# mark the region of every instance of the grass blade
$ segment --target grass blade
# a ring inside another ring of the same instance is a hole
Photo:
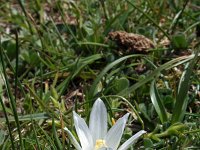
[[[38,139],[35,127],[34,121],[31,119],[31,125],[33,130],[33,134],[36,142],[37,149],[41,150],[41,149]]]
[[[57,150],[57,149],[52,139],[44,129],[43,131],[43,128],[39,125],[38,124],[38,129],[40,129],[40,132],[39,132],[41,135],[44,134],[44,138],[47,142],[48,140],[48,142],[50,145],[52,150]]]
[[[14,144],[14,140],[12,134],[11,128],[8,117],[4,104],[2,99],[0,95],[0,102],[2,106],[3,111],[5,116],[5,120],[8,127],[9,135],[11,141],[12,149],[14,150],[15,149]]]
[[[134,57],[145,56],[143,55],[127,55],[129,56],[125,56],[118,59],[113,62],[105,67],[102,71],[97,77],[93,83],[89,91],[89,92],[88,96],[90,100],[95,96],[94,93],[95,95],[95,90],[98,84],[104,75],[115,66],[122,62],[123,61],[129,58]]]
[[[54,118],[53,116],[52,121],[52,125],[53,135],[55,139],[55,143],[58,149],[60,150],[64,149],[62,147],[62,145],[58,137],[55,125]]]
[[[162,65],[156,69],[144,79],[139,81],[138,82],[127,89],[124,90],[119,93],[119,95],[129,95],[129,94],[137,89],[148,82],[152,80],[157,76],[160,75],[161,71],[169,69],[174,67],[175,66],[182,64],[192,59],[193,57],[194,59],[194,55],[189,55],[191,56],[183,56],[170,61]]]
[[[5,106],[3,101],[0,95],[0,101],[3,111],[3,112],[5,116],[5,120],[8,127],[8,130],[11,142],[12,148],[14,150],[15,149],[14,144],[14,140],[12,135],[12,131],[9,121]],[[1,37],[0,35],[0,52],[2,52]]]
[[[153,80],[151,84],[150,92],[151,100],[158,115],[162,123],[163,123],[168,121],[167,113],[165,109],[164,105],[160,97],[155,84],[155,80]]]
[[[11,91],[10,82],[9,84],[8,78],[6,73],[6,69],[3,57],[3,53],[1,48],[0,50],[0,57],[2,65],[4,77],[5,77],[5,83],[7,92],[11,105],[11,106],[14,116],[17,127],[17,129],[19,137],[20,142],[20,146],[22,150],[24,149],[23,144],[21,133],[19,120],[18,117],[16,106],[16,103],[13,97],[13,95]],[[19,48],[16,48],[16,52],[17,50]],[[18,41],[15,42],[18,43]],[[16,57],[18,57],[17,55]]]
[[[169,29],[170,29],[171,33],[173,33],[176,28],[177,25],[179,21],[180,20],[183,13],[186,8],[187,4],[188,4],[189,0],[186,0],[183,6],[183,7],[175,16]]]
[[[20,116],[18,116],[19,121],[29,121],[33,120],[48,119],[49,117],[50,116],[46,113],[34,113],[36,114],[31,114]],[[8,117],[8,121],[11,122],[15,121],[15,118],[13,117]],[[5,122],[6,120],[6,118],[0,118],[0,122]]]
[[[178,92],[176,97],[176,101],[172,116],[172,123],[176,123],[177,122],[182,121],[183,117],[185,113],[188,101],[187,98],[189,88],[190,84],[190,78],[192,74],[194,66],[195,66],[196,62],[198,62],[199,58],[198,53],[200,51],[196,51],[195,57],[186,65],[186,68],[181,77],[178,88]]]
[[[127,1],[129,4],[140,12],[154,24],[169,40],[171,39],[169,35],[168,36],[167,32],[163,31],[165,30],[161,28],[158,24],[157,22],[156,24],[156,21],[146,13],[144,12],[143,11],[143,10],[136,6],[135,5],[134,3],[128,0]]]

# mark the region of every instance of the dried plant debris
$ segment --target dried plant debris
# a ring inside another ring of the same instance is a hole
[[[170,46],[170,40],[166,37],[164,37],[159,43],[160,46],[167,48]]]
[[[124,51],[126,52],[124,53],[147,53],[149,49],[155,48],[154,47],[154,43],[149,39],[142,35],[132,33],[128,33],[124,31],[113,31],[115,32],[110,32],[108,35],[108,39],[109,39],[116,42],[117,46]]]

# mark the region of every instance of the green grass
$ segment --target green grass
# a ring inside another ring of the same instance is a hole
[[[77,111],[87,122],[94,101],[99,97],[103,99],[108,110],[109,126],[111,126],[112,118],[117,119],[128,111],[132,114],[127,125],[122,141],[126,140],[134,133],[142,129],[148,132],[138,142],[133,145],[131,149],[200,149],[200,143],[200,108],[199,102],[200,92],[200,41],[200,22],[199,18],[200,12],[199,8],[200,4],[198,0],[189,1],[155,0],[141,1],[115,0],[100,1],[92,0],[71,1],[57,0],[47,1],[43,0],[25,1],[19,0],[12,2],[2,0],[0,7],[0,53],[1,57],[0,70],[0,91],[1,95],[0,102],[0,149],[74,149],[63,129],[67,127],[74,132],[74,126],[72,116],[72,110]],[[118,31],[121,30],[146,36],[154,42],[155,46],[148,54],[138,54],[132,53],[128,55],[120,52],[126,49],[119,50],[113,41],[108,40],[107,36],[110,31]],[[147,70],[140,72],[136,69],[140,66],[145,66]],[[166,47],[163,43],[164,41],[169,43]]]

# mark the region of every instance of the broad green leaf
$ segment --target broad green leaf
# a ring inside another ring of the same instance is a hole
[[[176,50],[187,49],[188,45],[188,43],[186,38],[184,34],[182,33],[178,33],[180,34],[177,34],[173,36],[171,41],[172,47],[172,48]]]
[[[152,140],[148,138],[144,138],[144,147],[146,148],[150,148],[154,145],[153,144]]]
[[[113,89],[115,93],[118,93],[125,89],[127,89],[129,86],[129,80],[127,78],[123,77],[122,78],[114,80],[113,83],[114,81],[113,85]]]

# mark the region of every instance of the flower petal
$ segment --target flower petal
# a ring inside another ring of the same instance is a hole
[[[127,150],[139,137],[145,133],[147,132],[143,130],[142,130],[138,132],[130,138],[123,144],[120,146],[118,150]]]
[[[73,111],[74,122],[76,131],[78,135],[82,148],[82,150],[92,150],[94,146],[94,144],[91,133],[86,123],[77,113]]]
[[[95,102],[92,109],[90,116],[89,124],[89,128],[92,134],[94,142],[95,141],[98,139],[103,139],[105,136],[107,132],[107,113],[106,108],[103,102],[99,97]]]
[[[64,129],[67,133],[69,138],[74,146],[77,150],[82,150],[79,144],[75,138],[72,134],[68,129],[68,128],[65,127]]]
[[[103,147],[99,149],[97,150],[113,150],[111,148]]]
[[[118,119],[118,120],[115,124],[108,132],[105,138],[106,144],[108,147],[114,149],[112,150],[116,150],[120,143],[121,138],[126,124],[127,118],[128,120],[129,113],[127,113],[127,114],[122,117],[123,118]]]

